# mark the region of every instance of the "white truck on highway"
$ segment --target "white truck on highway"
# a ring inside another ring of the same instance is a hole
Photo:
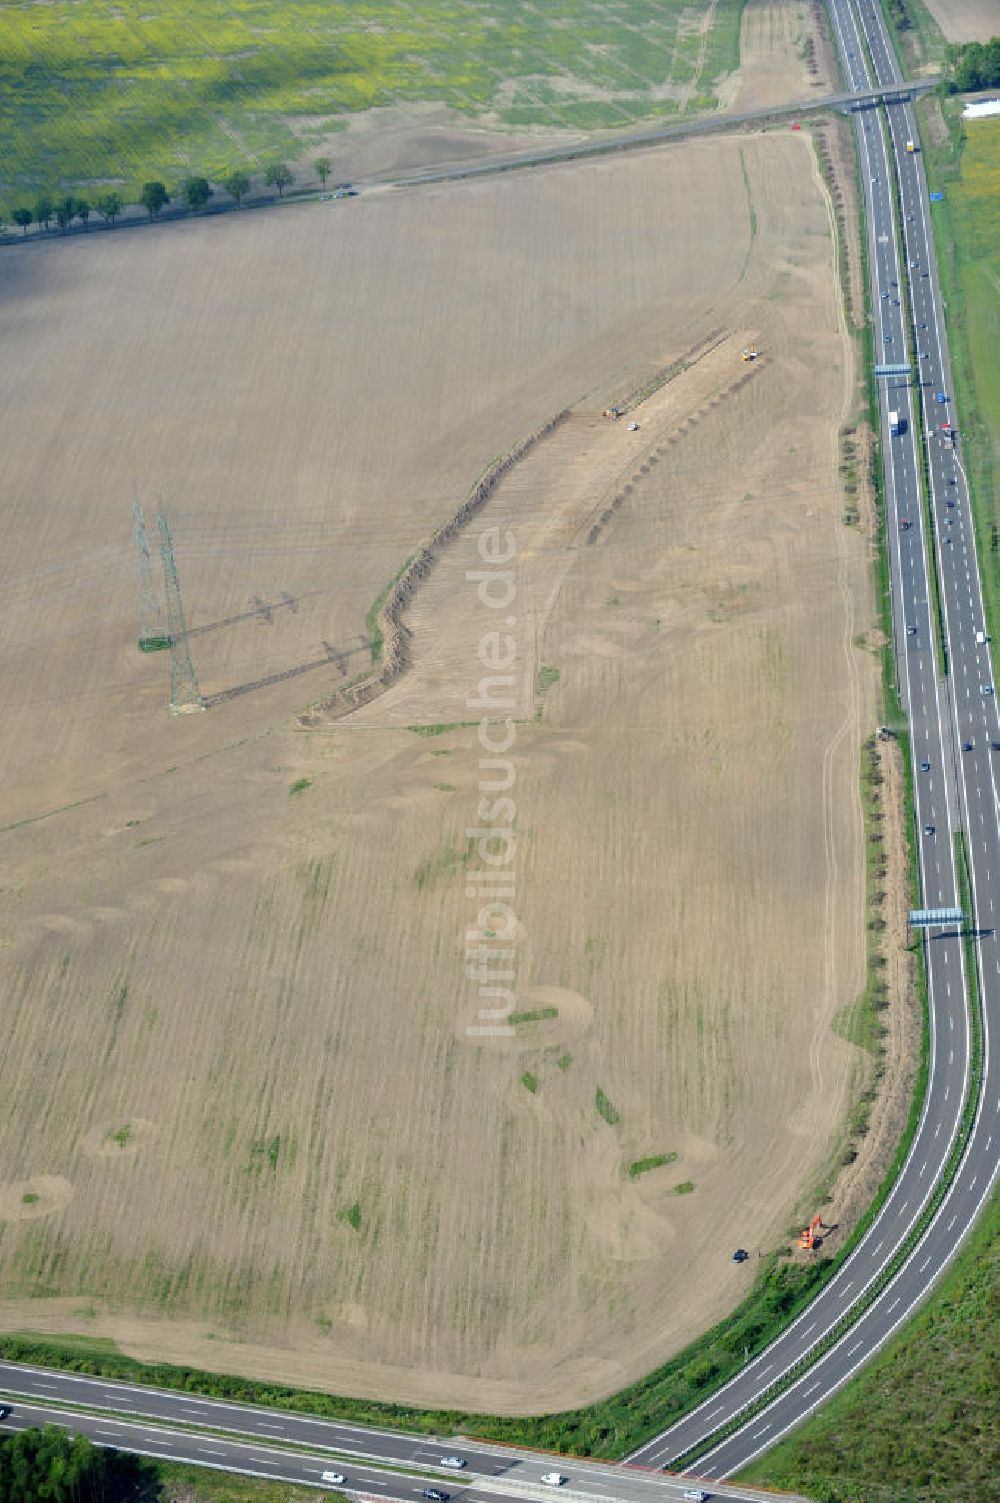
[[[898,411],[894,410],[890,410],[888,415],[889,421],[890,434],[894,436],[898,435],[903,431]]]

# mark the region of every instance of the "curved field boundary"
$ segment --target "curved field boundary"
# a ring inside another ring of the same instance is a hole
[[[409,560],[373,606],[368,618],[376,661],[370,672],[343,686],[337,693],[322,700],[297,719],[302,728],[315,728],[321,717],[342,717],[384,693],[409,667],[411,634],[402,617],[420,585],[427,579],[445,548],[485,506],[500,482],[535,446],[568,420],[570,412],[563,410],[492,463],[478,480],[458,511],[437,529]]]

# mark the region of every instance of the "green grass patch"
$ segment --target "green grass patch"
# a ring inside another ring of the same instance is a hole
[[[37,1204],[40,1198],[38,1194],[33,1192],[25,1192],[21,1198],[22,1204],[30,1206],[31,1205]]]
[[[47,1350],[50,1343],[69,1360],[58,1364],[72,1370],[85,1370],[71,1367],[73,1359],[89,1360],[96,1363],[120,1355],[118,1345],[113,1339],[81,1334],[68,1334],[59,1336],[57,1340],[47,1335],[28,1330],[11,1333],[10,1340],[22,1346],[31,1346],[40,1342]],[[31,1359],[21,1358],[26,1361]]]
[[[419,890],[432,885],[442,878],[452,875],[464,867],[469,854],[456,846],[443,846],[423,857],[414,872],[413,881]]]
[[[533,1094],[537,1093],[539,1086],[538,1078],[530,1072],[525,1071],[520,1077],[521,1083],[529,1092]]]
[[[673,1193],[680,1196],[687,1195],[693,1193],[695,1189],[695,1183],[690,1181],[686,1181],[677,1184],[673,1188]]]
[[[512,1013],[509,1017],[508,1022],[515,1026],[519,1024],[528,1024],[558,1017],[558,1007],[548,1006],[532,1010]]]
[[[370,646],[372,667],[376,667],[381,663],[384,647],[384,635],[381,628],[380,617],[383,608],[393,587],[406,572],[413,560],[412,554],[401,566],[373,602],[366,614],[365,624]]]
[[[543,694],[558,682],[560,677],[560,670],[550,665],[543,665],[538,668],[536,675],[536,689],[539,694]]]
[[[300,777],[292,783],[289,788],[289,796],[297,796],[312,786],[312,781],[307,777]]]
[[[947,50],[946,38],[923,0],[883,0],[883,9],[889,20],[889,33],[903,68],[903,77],[912,76],[924,66],[940,67],[944,61]]]
[[[572,1063],[573,1057],[570,1052],[565,1052],[560,1056],[556,1062],[559,1069],[564,1071],[568,1070]]]
[[[355,1231],[359,1231],[361,1227],[361,1207],[359,1202],[354,1202],[353,1204],[340,1210],[337,1214],[337,1220],[346,1223]]]
[[[615,1126],[620,1120],[620,1114],[611,1102],[601,1087],[597,1086],[595,1094],[595,1105],[600,1116],[611,1126]]]
[[[446,793],[450,793],[455,791],[455,785],[443,782],[437,782],[433,784],[434,790]]]
[[[139,639],[138,644],[139,650],[145,653],[151,653],[171,649],[172,641],[169,636],[152,636],[145,638]]]
[[[125,1123],[111,1134],[111,1138],[120,1148],[124,1149],[127,1145],[131,1136],[131,1123]]]
[[[436,737],[461,728],[465,728],[477,725],[476,721],[467,721],[463,722],[439,723],[428,725],[410,725],[405,728],[412,733],[427,738]],[[445,753],[434,753],[439,755]]]
[[[676,1161],[678,1157],[677,1152],[667,1152],[636,1160],[629,1164],[627,1172],[629,1178],[634,1179],[653,1170],[670,1164]]]
[[[249,1172],[257,1170],[265,1163],[273,1173],[277,1168],[281,1151],[281,1140],[280,1135],[275,1135],[270,1138],[262,1138],[254,1139],[251,1143],[247,1168]]]

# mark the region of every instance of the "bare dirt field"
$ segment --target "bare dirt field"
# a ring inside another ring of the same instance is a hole
[[[825,15],[813,0],[747,0],[742,19],[739,69],[735,71],[720,93],[720,108],[736,112],[807,98],[811,91],[834,88],[835,68],[829,53]]]
[[[866,541],[843,524],[836,436],[852,386],[826,201],[806,137],[783,131],[513,177],[4,252],[2,288],[0,688],[7,718],[0,756],[0,988],[8,1009],[0,1046],[0,1290],[3,1327],[105,1333],[132,1351],[348,1391],[517,1411],[582,1402],[642,1373],[734,1304],[747,1284],[729,1251],[779,1245],[836,1139],[857,1054],[829,1025],[862,984],[864,924],[858,750],[873,721],[874,659],[854,645],[869,629]],[[516,806],[514,1034],[469,1035],[478,1024],[476,828],[510,816],[481,810],[480,643],[494,629],[514,639],[511,798]],[[366,611],[424,539],[458,509],[489,461],[564,409],[570,415],[514,467],[432,570],[407,615],[412,668],[355,715],[299,717],[368,665]],[[195,661],[209,713],[169,717],[167,656],[139,654],[129,504],[133,481],[149,507],[160,489],[172,518]],[[477,593],[484,527],[514,534],[513,599],[497,613]],[[606,403],[646,387],[635,430],[599,415]],[[668,1162],[632,1179],[629,1164],[659,1154]],[[749,337],[763,353],[754,366],[738,358]]]
[[[987,41],[1000,34],[1000,13],[995,0],[926,0],[927,6],[949,42],[958,43],[973,41]]]

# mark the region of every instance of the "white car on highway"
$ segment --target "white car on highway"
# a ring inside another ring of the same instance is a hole
[[[329,1470],[322,1472],[321,1477],[322,1481],[335,1486],[344,1484],[347,1480],[345,1475],[337,1471]]]
[[[440,1465],[445,1468],[453,1470],[462,1470],[468,1465],[465,1459],[454,1455],[448,1455],[441,1458]]]
[[[544,1485],[555,1487],[561,1486],[569,1480],[568,1477],[556,1472],[549,1472],[542,1475],[539,1480]]]

